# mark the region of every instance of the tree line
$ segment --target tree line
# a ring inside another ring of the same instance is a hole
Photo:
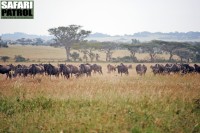
[[[148,53],[150,57],[150,62],[156,62],[156,58],[158,54],[162,54],[165,53],[169,54],[169,58],[167,61],[171,62],[174,61],[173,56],[176,55],[180,58],[180,62],[184,62],[182,61],[189,62],[199,62],[200,60],[200,42],[177,42],[171,41],[171,42],[159,40],[153,40],[149,42],[140,42],[140,41],[136,39],[132,39],[132,43],[130,44],[121,43],[113,42],[104,42],[90,41],[86,41],[85,39],[91,32],[92,31],[83,30],[81,26],[77,25],[69,25],[68,27],[64,27],[52,28],[48,30],[50,34],[54,36],[54,42],[56,42],[51,45],[54,46],[58,47],[60,46],[64,46],[66,51],[66,55],[67,61],[70,61],[70,55],[75,61],[77,56],[78,58],[79,53],[75,52],[71,54],[70,51],[73,47],[73,49],[78,49],[79,52],[83,53],[83,58],[87,61],[89,57],[92,62],[95,58],[97,62],[98,61],[99,55],[93,51],[98,50],[105,53],[106,55],[106,61],[112,61],[116,58],[112,58],[113,50],[118,49],[126,49],[130,52],[130,56],[129,57],[125,57],[126,59],[130,59],[134,62],[138,62],[138,60],[136,56],[136,53]]]

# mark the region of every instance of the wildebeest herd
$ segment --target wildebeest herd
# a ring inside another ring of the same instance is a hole
[[[28,65],[30,66],[20,64],[16,65],[17,66],[11,64],[9,65],[0,65],[0,74],[6,74],[7,78],[24,77],[31,76],[33,79],[37,74],[59,77],[60,75],[63,77],[67,79],[73,76],[73,75],[76,77],[80,77],[84,75],[89,76],[91,76],[92,72],[94,73],[98,73],[102,75],[103,75],[102,66],[97,64],[88,64],[90,63],[85,64],[81,64],[78,66],[73,65],[69,64],[59,64],[56,66],[49,63],[50,64],[34,64]],[[193,65],[195,66],[192,66],[188,64],[165,64],[167,65],[160,64],[157,64],[150,66],[154,75],[159,74],[164,74],[179,73],[183,74],[192,73],[200,73],[200,66],[196,64]],[[128,75],[129,73],[128,69],[132,69],[132,65],[128,65],[128,66],[122,63],[118,65],[114,65],[108,64],[107,67],[108,73],[112,73],[116,71],[122,76],[122,74]],[[137,64],[135,70],[136,68],[136,73],[140,75],[145,75],[145,74],[147,70],[147,66],[143,64]]]
[[[168,74],[175,73],[173,74],[178,73],[184,74],[191,73],[200,73],[200,66],[196,64],[193,65],[195,66],[192,66],[188,64],[165,64],[167,65],[159,64],[155,64],[154,66],[150,66],[150,69],[151,67],[153,73],[155,74],[153,75],[160,74]]]
[[[6,74],[7,78],[11,78],[18,77],[22,76],[23,77],[31,76],[33,78],[38,74],[43,75],[47,75],[51,77],[52,76],[59,77],[60,75],[68,79],[69,78],[73,76],[71,75],[75,75],[77,77],[84,75],[91,76],[92,71],[93,72],[96,73],[103,74],[101,66],[96,64],[80,64],[79,67],[75,66],[76,65],[64,64],[59,64],[56,66],[53,65],[49,63],[50,64],[32,64],[28,66],[19,64],[15,66],[11,64],[9,65],[0,65],[0,74]]]

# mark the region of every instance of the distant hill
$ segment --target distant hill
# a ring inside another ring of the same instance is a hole
[[[96,33],[91,34],[90,33],[89,38],[101,37],[99,38],[106,37],[112,37],[110,35],[96,32]]]
[[[168,41],[200,41],[200,32],[179,32],[171,32],[167,33],[157,32],[151,33],[153,32],[143,31],[145,32],[140,32],[130,35],[124,34],[126,35],[119,35],[113,36],[106,34],[96,32],[98,33],[94,33],[92,34],[86,39],[90,40],[103,41],[107,41],[124,42],[131,42],[131,39],[137,39],[141,41],[161,40]],[[1,35],[3,40],[16,40],[22,38],[27,38],[32,39],[37,38],[41,38],[45,40],[49,40],[53,38],[53,36],[43,35],[34,35],[18,32],[14,32],[16,33],[3,34]]]
[[[2,35],[2,39],[7,40],[15,40],[23,38],[27,38],[32,39],[37,38],[41,38],[45,40],[49,40],[53,38],[52,36],[40,35],[33,35],[19,32],[15,32],[15,33],[2,34],[1,37]]]

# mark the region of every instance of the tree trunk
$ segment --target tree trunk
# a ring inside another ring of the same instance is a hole
[[[137,61],[137,59],[135,55],[135,52],[134,51],[130,51],[132,59],[133,62]]]
[[[173,56],[172,52],[170,52],[169,62],[170,61],[171,61]]]
[[[155,55],[154,54],[150,54],[151,62],[154,62],[154,57]]]
[[[188,64],[190,60],[190,59],[188,57],[187,62]]]
[[[66,53],[67,61],[70,61],[70,47],[65,47]]]
[[[183,58],[181,57],[180,56],[181,60],[181,64],[183,62]]]
[[[108,53],[106,53],[106,63],[108,60]]]

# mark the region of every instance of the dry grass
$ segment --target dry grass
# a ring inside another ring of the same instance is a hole
[[[61,130],[65,132],[150,132],[199,132],[200,117],[199,116],[199,109],[196,109],[192,99],[200,98],[200,83],[199,81],[200,75],[195,74],[187,75],[169,75],[165,76],[161,75],[154,76],[149,69],[145,76],[137,76],[135,70],[131,68],[129,76],[121,76],[116,73],[108,74],[106,71],[106,64],[101,64],[103,67],[103,75],[96,74],[91,77],[72,78],[68,80],[60,77],[59,79],[55,78],[43,77],[38,75],[35,79],[29,78],[18,78],[10,80],[5,80],[5,77],[1,76],[0,81],[0,85],[1,105],[7,106],[10,102],[14,103],[12,107],[16,110],[21,110],[10,115],[1,110],[0,115],[2,125],[0,127],[1,131],[20,132],[60,132]],[[6,104],[2,104],[2,98],[4,100]],[[152,64],[147,64],[148,68]],[[133,64],[134,68],[137,64]],[[31,107],[32,104],[36,106]]]
[[[24,78],[20,77],[10,80],[6,80],[4,75],[0,75],[0,132],[87,132],[131,132],[135,133],[142,132],[176,132],[200,132],[200,105],[194,105],[194,99],[200,99],[200,75],[196,74],[184,75],[160,75],[154,76],[149,68],[151,64],[147,64],[148,70],[146,76],[140,76],[136,75],[135,68],[136,64],[132,64],[134,68],[129,71],[129,76],[121,76],[116,73],[108,74],[106,68],[107,63],[100,63],[103,67],[103,75],[96,74],[91,77],[85,77],[65,79],[61,77],[57,78],[53,77],[52,79],[46,76],[37,75],[34,80],[30,77]],[[38,61],[59,60],[65,60],[65,50],[62,48],[56,48],[40,46],[11,46],[7,49],[3,48],[0,49],[0,56],[5,55],[12,57],[15,55],[21,55],[32,60]],[[112,57],[122,57],[130,54],[125,50],[115,50]],[[138,59],[149,59],[147,54],[137,54]],[[105,60],[105,53],[100,53],[101,60]],[[158,55],[163,58],[168,58],[168,55]],[[78,66],[79,63],[72,63]],[[23,63],[28,65],[31,63]]]
[[[21,55],[26,58],[28,58],[32,61],[38,62],[39,61],[64,61],[66,58],[65,49],[63,48],[56,48],[48,46],[29,46],[31,45],[24,46],[14,45],[10,45],[9,48],[1,48],[0,51],[0,56],[8,56],[12,58],[14,58],[15,55]],[[128,50],[114,50],[113,53],[113,57],[118,58],[116,57],[120,57],[129,56],[130,54]],[[150,58],[148,54],[136,54],[136,57],[140,60],[149,60]],[[94,52],[99,54],[100,56],[100,60],[105,61],[106,57],[104,56],[107,55],[103,52],[95,51]],[[159,54],[158,57],[164,59],[168,59],[170,55],[166,54]],[[80,53],[80,57],[83,57],[83,55],[84,54]],[[173,57],[176,59],[179,57],[175,56]],[[77,50],[73,50],[71,52],[75,51]]]

